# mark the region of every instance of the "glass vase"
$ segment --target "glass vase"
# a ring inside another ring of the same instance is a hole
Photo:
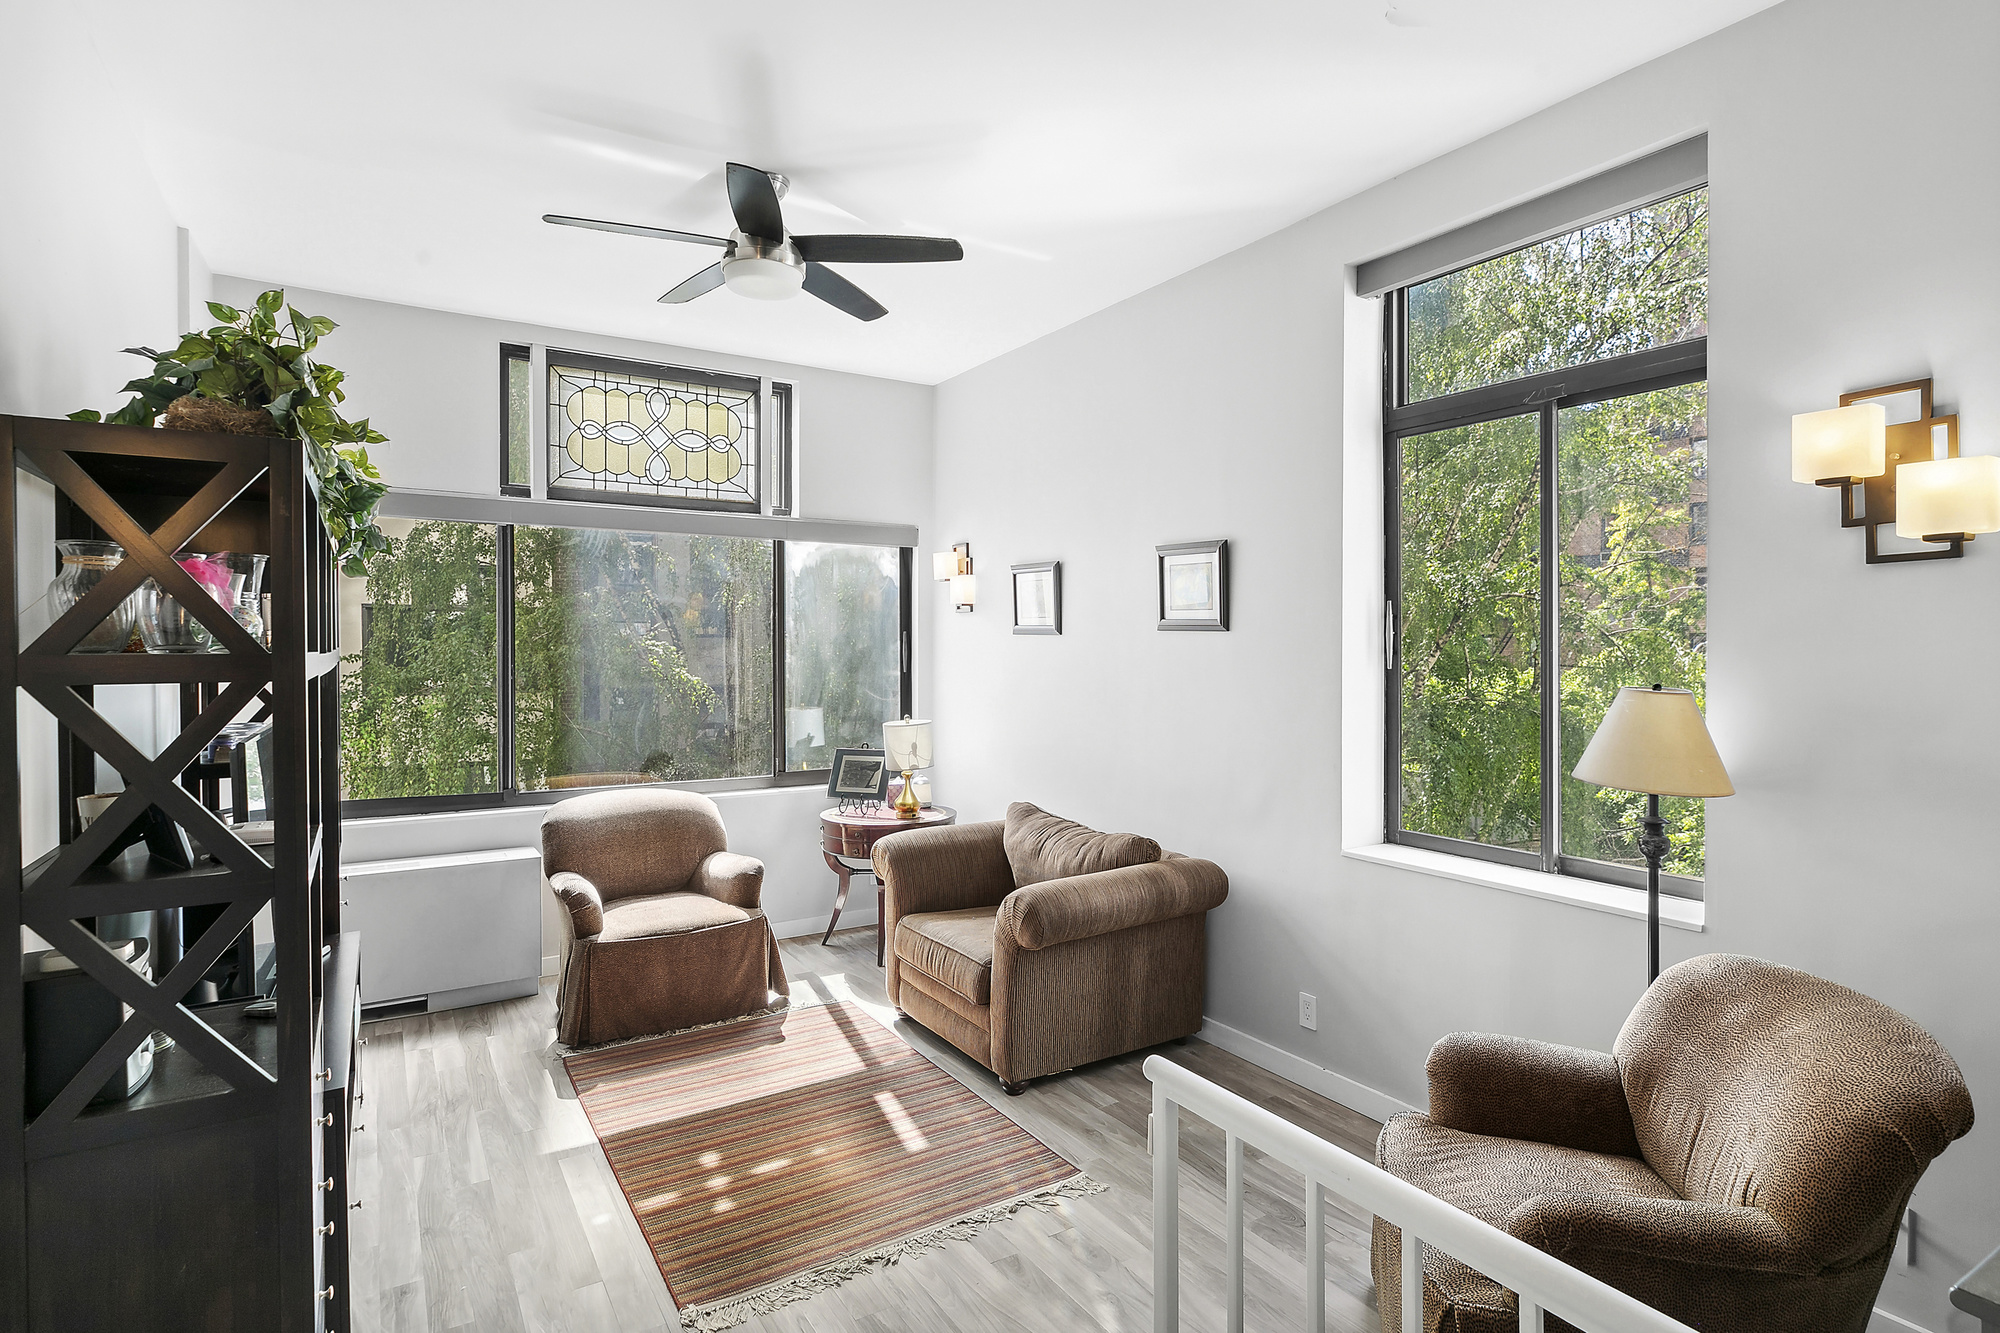
[[[71,539],[56,542],[61,558],[61,570],[47,591],[53,617],[63,616],[125,558],[121,546],[109,541]],[[138,615],[137,594],[125,598],[70,651],[77,653],[122,653],[132,638]]]
[[[217,651],[215,635],[177,599],[160,587],[155,580],[148,579],[139,592],[139,631],[148,653],[189,654]],[[223,606],[228,607],[228,571],[211,564],[207,556],[182,554],[176,556],[177,562]]]
[[[264,627],[260,607],[260,589],[268,556],[254,553],[220,552],[208,557],[208,563],[227,576],[227,598],[223,602],[237,623],[259,643],[265,642]]]

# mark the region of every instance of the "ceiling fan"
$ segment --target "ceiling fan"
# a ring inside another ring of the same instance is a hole
[[[661,303],[684,303],[723,285],[744,296],[768,300],[788,299],[802,290],[859,319],[869,322],[887,313],[886,307],[825,265],[829,263],[895,263],[957,261],[964,257],[959,241],[943,238],[837,233],[797,236],[787,234],[779,202],[789,184],[784,176],[732,162],[727,165],[726,188],[736,227],[728,238],[642,225],[550,214],[542,218],[547,223],[723,247],[725,257],[660,296]]]

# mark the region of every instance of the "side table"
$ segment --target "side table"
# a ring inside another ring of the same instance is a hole
[[[858,872],[873,875],[872,854],[875,843],[885,836],[909,829],[945,826],[955,822],[956,810],[940,806],[925,807],[915,819],[900,819],[885,805],[865,813],[843,812],[836,808],[823,811],[820,817],[822,848],[826,863],[838,876],[839,886],[823,945],[829,943],[848,898],[851,877]],[[878,877],[877,966],[885,962],[883,921],[884,889]]]

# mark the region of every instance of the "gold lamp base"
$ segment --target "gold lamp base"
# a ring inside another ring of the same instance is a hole
[[[901,774],[903,786],[893,806],[897,818],[914,820],[920,817],[921,806],[913,790],[913,770],[905,769]]]

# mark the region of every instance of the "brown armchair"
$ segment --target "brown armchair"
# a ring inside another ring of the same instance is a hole
[[[1019,1094],[1030,1079],[1192,1034],[1201,1027],[1205,980],[1205,914],[1227,898],[1227,878],[1212,862],[1161,852],[1151,840],[1098,834],[1017,802],[1005,821],[916,830],[885,837],[874,847],[874,868],[884,887],[888,995],[897,1008],[996,1073],[1009,1094]]]
[[[1456,1033],[1438,1042],[1429,1056],[1430,1113],[1396,1116],[1385,1125],[1376,1148],[1378,1165],[1706,1333],[1862,1333],[1886,1270],[1904,1208],[1928,1163],[1972,1126],[1972,1105],[1959,1068],[1934,1039],[1896,1011],[1837,984],[1753,958],[1716,953],[1664,971],[1630,1014],[1611,1055],[1501,1036]],[[1445,1333],[1512,1333],[1518,1326],[1514,1295],[1465,1265],[1425,1247],[1424,1328]],[[1400,1234],[1377,1218],[1372,1264],[1385,1333],[1400,1329]]]
[[[562,908],[563,960],[558,1005],[558,1041],[579,1048],[696,1026],[764,1009],[789,990],[773,933],[760,907],[763,863],[728,851],[718,807],[708,797],[675,789],[600,792],[564,800],[552,808],[541,828],[544,875]]]

